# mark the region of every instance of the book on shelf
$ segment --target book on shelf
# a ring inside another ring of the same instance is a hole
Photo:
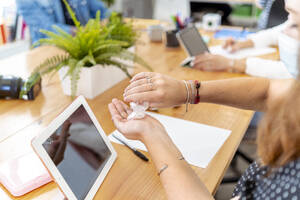
[[[6,32],[5,25],[4,24],[0,24],[0,33],[2,44],[6,44],[7,42]]]
[[[7,26],[4,24],[0,24],[0,45],[3,44],[9,43],[15,41],[25,40],[29,39],[29,31],[28,27],[25,22],[23,18],[23,17],[18,15],[15,20],[15,23],[8,26]]]

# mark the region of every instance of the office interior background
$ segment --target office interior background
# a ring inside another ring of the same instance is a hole
[[[197,26],[201,27],[202,18],[205,13],[218,13],[222,15],[229,15],[222,21],[222,25],[243,27],[253,31],[257,30],[257,23],[262,11],[257,6],[256,8],[255,0],[235,0],[231,1],[213,0],[131,0],[116,0],[114,4],[111,6],[110,10],[120,12],[126,17],[132,18],[157,19],[162,21],[171,22],[170,16],[176,14],[180,15],[183,18],[191,17]],[[29,30],[22,18],[22,16],[18,16],[16,10],[16,4],[14,0],[0,0],[0,26],[5,28],[6,33],[0,34],[0,60],[28,50],[31,48]],[[228,199],[232,193],[235,184],[225,184],[220,186],[216,194],[216,200]],[[255,152],[256,148],[255,144],[251,138],[252,136],[250,132],[250,139],[241,145],[241,149],[247,152],[255,158]],[[238,168],[233,170],[229,168],[225,176],[231,177],[235,172],[234,170],[244,171],[248,167],[248,163],[241,160],[236,160]]]
[[[121,12],[126,17],[132,17],[148,19],[156,19],[166,21],[170,21],[170,16],[174,14],[179,14],[182,18],[193,17],[201,23],[202,16],[206,13],[219,13],[223,15],[225,10],[226,14],[229,13],[228,17],[222,23],[226,25],[241,26],[255,29],[257,25],[257,20],[261,12],[262,11],[255,6],[255,1],[226,1],[225,5],[229,5],[224,7],[224,2],[218,0],[214,1],[190,0],[116,0],[110,9],[113,11]],[[7,38],[5,43],[2,38],[0,45],[0,58],[6,57],[13,54],[24,51],[29,48],[29,38],[30,40],[29,32],[26,27],[22,24],[22,20],[17,20],[15,0],[0,0],[0,24],[5,25],[6,26]],[[12,30],[17,29],[19,30]]]

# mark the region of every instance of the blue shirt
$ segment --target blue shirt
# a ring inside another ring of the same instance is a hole
[[[61,28],[67,32],[71,33],[72,26],[66,24],[66,22],[61,2],[61,0],[17,0],[18,14],[22,15],[27,25],[29,26],[32,43],[36,43],[39,39],[47,37],[39,31],[43,29],[51,31],[55,31],[53,28],[53,24]],[[105,18],[109,13],[108,9],[105,6],[100,0],[68,0],[69,3],[82,25],[86,24],[90,18],[95,18],[98,10],[100,10],[101,14],[101,19]]]

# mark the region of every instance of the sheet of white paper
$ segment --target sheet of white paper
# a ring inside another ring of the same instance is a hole
[[[231,53],[224,49],[223,49],[221,45],[217,46],[213,46],[209,48],[209,49],[212,54],[216,54],[224,56],[228,58],[235,59],[241,59],[249,57],[253,57],[263,55],[273,53],[277,51],[275,50],[277,49],[268,47],[264,48],[249,48],[238,51],[234,53]]]
[[[203,168],[206,168],[209,163],[214,156],[222,146],[223,144],[230,135],[231,131],[197,123],[175,118],[153,113],[146,113],[157,119],[163,124],[172,140],[182,153],[184,157],[189,164]],[[130,140],[126,139],[123,135],[116,130],[112,133],[127,141],[131,146],[141,150],[147,151],[146,147],[142,143],[138,141]],[[109,137],[112,142],[120,143],[111,134]]]

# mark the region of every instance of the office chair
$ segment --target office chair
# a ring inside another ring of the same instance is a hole
[[[237,168],[237,161],[238,157],[241,157],[245,162],[249,163],[249,165],[255,161],[247,155],[245,153],[238,149],[236,153],[233,158],[232,163],[231,161],[230,166],[235,174],[235,176],[229,177],[227,177],[223,179],[221,184],[236,183],[237,183],[242,175],[243,172],[240,172]]]
[[[272,5],[270,11],[269,16],[267,20],[266,27],[264,28],[271,28],[275,26],[279,25],[285,22],[288,18],[288,13],[285,9],[285,0],[275,0]]]
[[[234,176],[224,178],[222,181],[222,184],[233,183],[237,183],[240,178],[241,177],[243,172],[242,172],[238,170],[237,161],[239,157],[249,165],[254,162],[254,159],[252,158],[244,152],[239,148],[233,158],[232,162],[230,163],[230,167],[233,171],[234,172]],[[262,118],[263,117],[263,113],[257,112],[254,116],[246,133],[243,139],[243,142],[250,143],[255,143],[256,139],[257,126]]]

